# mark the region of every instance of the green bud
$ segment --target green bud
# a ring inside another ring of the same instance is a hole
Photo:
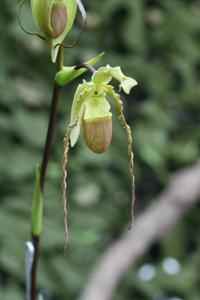
[[[39,166],[36,167],[35,178],[35,187],[33,199],[32,210],[32,216],[31,229],[31,233],[35,236],[39,236],[41,233],[42,229],[42,225],[43,207],[43,202],[41,190],[40,185],[40,173]]]
[[[44,37],[47,41],[51,50],[53,63],[54,61],[55,63],[59,47],[58,45],[55,49],[55,45],[61,44],[70,30],[74,22],[75,17],[77,8],[77,0],[32,0],[31,4],[32,8],[32,12],[36,23]]]

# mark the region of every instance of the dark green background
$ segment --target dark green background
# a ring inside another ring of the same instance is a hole
[[[128,97],[123,94],[125,113],[133,133],[136,170],[137,201],[136,214],[138,215],[167,184],[171,173],[195,162],[200,154],[200,87],[199,83],[200,67],[200,1],[174,0],[98,0],[84,0],[89,17],[87,29],[78,45],[74,49],[66,50],[66,64],[71,65],[82,62],[105,50],[101,64],[120,65],[124,73],[135,78],[140,83]],[[64,233],[63,226],[63,215],[61,199],[60,166],[62,151],[62,139],[69,120],[70,106],[80,78],[63,90],[60,104],[56,133],[45,192],[44,225],[41,244],[42,252],[39,268],[39,286],[48,296],[44,299],[59,300],[74,300],[79,294],[87,279],[89,271],[98,258],[120,235],[129,222],[130,189],[126,143],[126,137],[115,116],[112,144],[107,152],[100,156],[93,154],[80,139],[76,147],[70,151],[69,160],[68,192],[69,198],[69,250],[67,258],[63,254]],[[0,198],[0,300],[17,300],[24,299],[24,246],[30,235],[30,215],[35,165],[41,160],[47,124],[55,66],[51,64],[49,50],[43,41],[27,35],[21,31],[17,23],[17,1],[9,0],[1,0],[0,11]],[[184,300],[200,300],[200,278],[198,272],[200,265],[200,207],[195,207],[180,221],[171,233],[150,249],[148,255],[131,268],[122,281],[112,300],[145,300],[154,299],[155,292],[162,291],[168,295],[177,295]],[[181,262],[182,271],[174,277],[165,274],[161,267],[162,260],[167,256],[173,256]],[[151,281],[144,283],[139,279],[137,269],[145,263],[153,263],[157,270],[157,276]],[[28,5],[24,10],[22,18],[26,28],[37,30],[34,26]],[[68,37],[68,42],[77,36],[79,28],[78,22]],[[168,299],[161,296],[158,300]]]

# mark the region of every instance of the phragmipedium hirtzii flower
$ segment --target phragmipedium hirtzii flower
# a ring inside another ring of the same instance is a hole
[[[130,128],[126,121],[123,111],[123,104],[120,98],[120,96],[110,83],[113,78],[119,82],[119,88],[129,95],[130,90],[138,83],[132,78],[128,77],[123,74],[120,67],[112,67],[108,66],[99,68],[93,75],[90,82],[84,81],[78,86],[73,101],[71,111],[71,120],[66,133],[64,140],[63,171],[63,195],[65,215],[66,217],[66,181],[67,173],[66,168],[68,157],[69,146],[74,147],[81,132],[82,132],[83,137],[86,144],[94,153],[100,154],[106,151],[110,144],[112,137],[112,130],[113,128],[111,106],[109,102],[110,98],[115,105],[116,105],[120,122],[126,133],[127,137],[128,153],[130,162],[129,166],[131,179],[132,201],[132,219],[133,221],[133,216],[135,196],[135,187],[133,170],[134,166],[132,146],[132,137]],[[66,231],[67,233],[67,223],[65,223]]]

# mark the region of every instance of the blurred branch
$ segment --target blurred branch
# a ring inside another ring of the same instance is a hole
[[[134,228],[128,232],[125,232],[121,238],[108,248],[108,249],[94,268],[84,289],[78,300],[107,300],[111,299],[113,293],[118,283],[123,275],[128,269],[134,263],[142,256],[146,253],[152,244],[160,239],[168,232],[187,210],[199,200],[200,200],[200,160],[193,166],[178,172],[172,176],[167,187],[147,209],[137,218]]]

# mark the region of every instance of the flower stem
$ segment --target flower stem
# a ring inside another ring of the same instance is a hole
[[[44,187],[46,176],[46,172],[50,154],[52,146],[55,128],[55,122],[56,124],[58,106],[60,91],[61,87],[54,83],[54,87],[53,91],[52,102],[50,112],[49,121],[46,139],[43,155],[41,166],[41,170],[40,181],[41,190],[43,193]]]
[[[48,127],[45,144],[44,148],[42,161],[41,165],[40,180],[40,186],[43,194],[46,177],[46,173],[50,155],[52,147],[56,121],[57,117],[58,106],[61,87],[54,83],[54,85],[51,105],[49,119]],[[41,237],[32,235],[32,240],[34,247],[35,252],[34,253],[32,268],[31,273],[31,300],[36,300],[37,298],[37,289],[36,285],[37,273],[37,269],[39,257],[40,247],[40,238]],[[61,46],[59,51],[57,63],[57,68],[59,72],[62,69],[63,63],[63,47]]]
[[[86,63],[83,63],[78,65],[73,69],[77,70],[83,68],[85,68],[93,74],[94,72],[95,74],[96,69],[90,65]]]

